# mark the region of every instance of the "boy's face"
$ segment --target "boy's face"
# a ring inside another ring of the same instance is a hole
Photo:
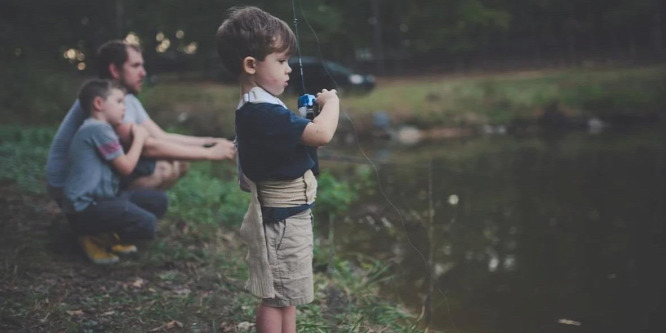
[[[266,56],[264,60],[256,62],[256,71],[254,76],[254,80],[256,84],[275,96],[282,94],[287,86],[289,79],[289,74],[292,70],[288,64],[288,60],[290,55],[287,51],[279,53],[274,52]]]
[[[124,94],[121,90],[113,88],[105,100],[102,101],[101,106],[101,112],[105,120],[114,127],[122,124],[125,111]]]
[[[128,58],[123,65],[118,79],[121,85],[123,86],[131,93],[137,94],[141,91],[143,80],[147,74],[144,67],[144,61],[141,53],[133,49],[128,47],[127,52]]]

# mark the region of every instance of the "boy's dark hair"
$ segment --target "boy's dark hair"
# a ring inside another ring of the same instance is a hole
[[[217,50],[223,65],[235,76],[242,74],[243,58],[250,56],[262,62],[269,53],[288,51],[291,55],[296,49],[296,39],[294,33],[284,21],[256,7],[235,7],[230,9],[227,19],[221,24],[216,33]]]
[[[79,102],[84,112],[87,116],[91,115],[93,107],[93,102],[96,97],[100,97],[106,99],[111,93],[112,89],[121,89],[117,84],[113,83],[113,81],[105,79],[92,79],[85,82],[82,86],[79,92],[78,97]]]
[[[141,49],[138,45],[127,43],[121,40],[111,40],[100,46],[97,51],[97,68],[99,77],[103,79],[114,79],[109,71],[109,66],[112,62],[116,67],[121,68],[128,58],[128,47],[140,53]]]

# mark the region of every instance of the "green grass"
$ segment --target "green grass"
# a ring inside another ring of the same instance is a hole
[[[183,327],[175,326],[174,332],[220,329],[237,332],[252,332],[251,328],[244,329],[243,323],[252,323],[258,300],[242,290],[248,270],[243,259],[246,250],[239,240],[237,230],[247,205],[248,195],[238,190],[232,164],[216,163],[193,163],[192,171],[169,192],[171,206],[167,215],[160,223],[157,240],[141,245],[138,256],[107,268],[88,264],[66,252],[54,255],[50,247],[67,248],[71,242],[64,222],[62,231],[56,223],[49,226],[43,183],[43,169],[54,128],[1,125],[0,130],[0,184],[7,202],[13,220],[4,222],[6,230],[15,230],[0,251],[7,256],[0,274],[2,307],[0,327],[23,327],[33,331],[91,332],[100,330],[121,332],[157,329],[176,319]],[[315,268],[330,264],[335,268],[328,273],[320,272],[315,273],[316,302],[298,308],[298,332],[379,332],[419,332],[417,319],[401,307],[378,296],[378,283],[390,278],[387,265],[367,257],[360,257],[352,263],[334,257],[332,265],[326,255],[315,255]],[[356,188],[328,174],[323,176],[323,184],[331,194],[320,197],[322,207],[338,207],[336,200],[346,205]],[[316,253],[323,254],[328,243],[315,240]],[[317,216],[327,216],[332,213],[320,209]],[[37,232],[30,228],[38,228],[49,232]]]
[[[380,83],[375,91],[368,96],[351,96],[343,102],[351,114],[366,115],[377,110],[383,110],[399,119],[422,124],[471,125],[490,123],[506,123],[515,119],[534,119],[542,115],[545,108],[555,103],[569,116],[576,116],[596,114],[602,116],[620,112],[646,113],[663,111],[666,104],[666,65],[641,68],[590,70],[567,70],[512,73],[478,76],[414,78]]]

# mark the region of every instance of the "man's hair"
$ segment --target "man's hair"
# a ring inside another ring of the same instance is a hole
[[[89,116],[91,115],[93,108],[93,103],[95,98],[98,97],[105,99],[111,94],[112,89],[118,89],[123,90],[116,84],[112,80],[103,79],[92,79],[85,82],[82,86],[79,92],[78,97],[79,102],[85,114]]]
[[[223,64],[235,77],[242,73],[243,59],[250,56],[262,62],[269,53],[288,51],[291,55],[296,49],[297,43],[294,33],[284,21],[256,7],[231,7],[227,18],[218,29],[216,34],[217,50]]]
[[[97,51],[97,68],[99,77],[103,79],[113,79],[113,78],[109,70],[109,65],[113,63],[117,68],[121,68],[128,58],[128,47],[138,52],[141,52],[141,48],[135,44],[127,43],[121,40],[111,40],[100,46]]]

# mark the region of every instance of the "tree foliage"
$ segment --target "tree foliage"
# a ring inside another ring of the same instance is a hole
[[[37,64],[52,69],[89,71],[97,47],[106,40],[124,37],[131,32],[139,36],[149,64],[160,70],[176,69],[206,70],[215,59],[214,33],[231,6],[256,5],[293,24],[292,3],[297,13],[302,49],[305,54],[316,55],[321,51],[326,58],[356,65],[369,64],[374,62],[401,63],[401,68],[448,67],[458,62],[468,66],[477,66],[509,59],[534,63],[553,61],[577,62],[588,58],[637,59],[649,57],[663,59],[664,27],[664,6],[660,1],[600,0],[561,1],[549,0],[330,0],[249,1],[227,0],[114,0],[96,1],[74,0],[3,0],[0,6],[0,49],[3,62],[25,66]],[[84,59],[65,59],[62,53],[74,48],[84,55]],[[89,64],[81,70],[80,61]],[[164,39],[170,41],[165,49]]]

